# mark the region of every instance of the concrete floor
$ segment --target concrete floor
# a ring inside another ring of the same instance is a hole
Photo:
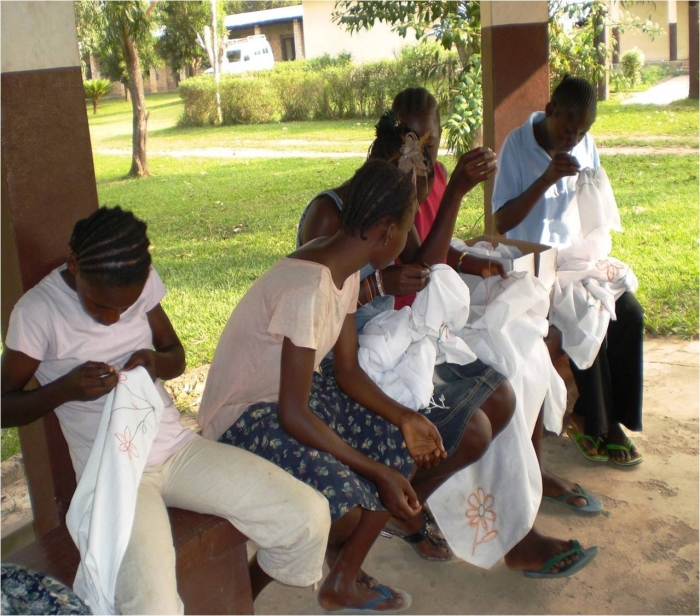
[[[698,614],[698,342],[651,338],[645,344],[645,374],[644,433],[632,435],[646,459],[640,466],[625,469],[608,464],[598,464],[586,461],[567,437],[552,437],[545,440],[545,461],[552,471],[575,480],[600,497],[605,507],[603,514],[586,518],[549,503],[543,504],[535,526],[541,531],[562,538],[578,538],[583,545],[599,544],[601,550],[596,560],[576,576],[559,580],[530,580],[500,564],[485,572],[458,560],[440,564],[421,560],[408,545],[397,539],[378,538],[363,568],[384,584],[408,590],[414,602],[406,614]],[[264,591],[254,605],[257,614],[323,614],[312,589],[297,589],[274,583]]]

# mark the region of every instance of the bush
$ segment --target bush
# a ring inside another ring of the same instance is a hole
[[[310,120],[321,115],[317,109],[319,99],[323,98],[323,78],[319,72],[310,70],[304,60],[292,62],[279,63],[271,73],[271,82],[279,97],[282,108],[282,121],[297,121]]]
[[[279,121],[282,107],[280,99],[269,77],[270,71],[263,73],[258,73],[254,76],[226,76],[221,81],[220,86],[222,113],[222,121],[223,125],[246,124],[256,124]]]
[[[178,127],[199,127],[216,123],[217,119],[216,106],[216,92],[214,78],[206,75],[186,79],[180,82],[178,89],[179,94],[184,103],[184,110],[178,121]]]
[[[623,74],[633,87],[639,83],[641,83],[641,70],[644,65],[644,53],[636,47],[624,53],[621,59],[621,66]]]

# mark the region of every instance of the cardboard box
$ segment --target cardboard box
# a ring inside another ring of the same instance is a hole
[[[538,278],[549,291],[553,287],[556,276],[556,263],[557,249],[549,246],[536,243],[510,239],[501,236],[483,235],[465,241],[468,246],[472,246],[481,241],[486,241],[490,243],[497,249],[499,244],[503,244],[517,247],[524,255],[515,259],[497,258],[492,260],[502,262],[506,271],[525,271]]]

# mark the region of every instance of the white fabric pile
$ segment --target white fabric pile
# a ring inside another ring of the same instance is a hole
[[[562,331],[562,348],[580,369],[589,368],[595,360],[607,331],[610,320],[616,320],[615,302],[625,291],[634,292],[638,287],[637,277],[626,264],[609,256],[612,248],[611,231],[622,231],[619,214],[609,181],[603,167],[580,170],[576,185],[576,197],[570,204],[564,219],[570,231],[571,245],[559,249],[557,261],[557,278],[552,293],[550,322]]]
[[[549,429],[560,431],[566,400],[565,386],[552,366],[543,338],[548,330],[546,317],[549,307],[548,292],[540,282],[526,273],[511,274],[508,280],[492,277],[481,281],[471,296],[471,307],[466,286],[455,272],[446,266],[435,266],[428,287],[417,295],[413,307],[381,315],[370,321],[364,332],[371,331],[371,339],[360,336],[361,365],[380,386],[391,385],[385,392],[400,401],[400,391],[415,391],[418,369],[413,366],[410,377],[403,380],[397,367],[408,361],[417,364],[418,352],[409,352],[402,358],[397,354],[400,348],[410,349],[428,339],[435,358],[443,349],[444,362],[469,363],[455,360],[476,356],[508,377],[516,393],[516,408],[513,418],[479,461],[454,475],[429,498],[429,505],[456,556],[476,566],[488,568],[500,560],[532,527],[542,495],[541,476],[531,437],[540,407],[545,403],[545,422]],[[432,391],[433,364],[420,368],[424,402]],[[394,351],[383,372],[377,358],[390,356],[389,347]],[[427,352],[423,359],[433,357]],[[418,337],[425,328],[424,338]],[[369,366],[368,355],[374,360]],[[465,325],[465,307],[468,319]]]
[[[115,591],[118,572],[130,538],[136,504],[138,488],[146,461],[164,409],[164,402],[146,370],[140,366],[130,371],[121,373],[116,387],[107,397],[103,413],[89,458],[74,495],[66,519],[67,527],[80,552],[81,560],[74,584],[74,590],[90,607],[94,614],[115,614]]]

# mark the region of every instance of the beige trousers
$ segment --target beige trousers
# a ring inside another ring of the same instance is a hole
[[[145,468],[139,487],[134,522],[127,550],[118,575],[115,600],[118,614],[183,614],[184,608],[177,591],[175,569],[175,554],[166,505],[226,518],[258,547],[258,562],[263,570],[278,581],[295,586],[308,586],[320,580],[330,524],[330,516],[327,500],[315,490],[269,462],[247,451],[198,436],[163,463]]]

